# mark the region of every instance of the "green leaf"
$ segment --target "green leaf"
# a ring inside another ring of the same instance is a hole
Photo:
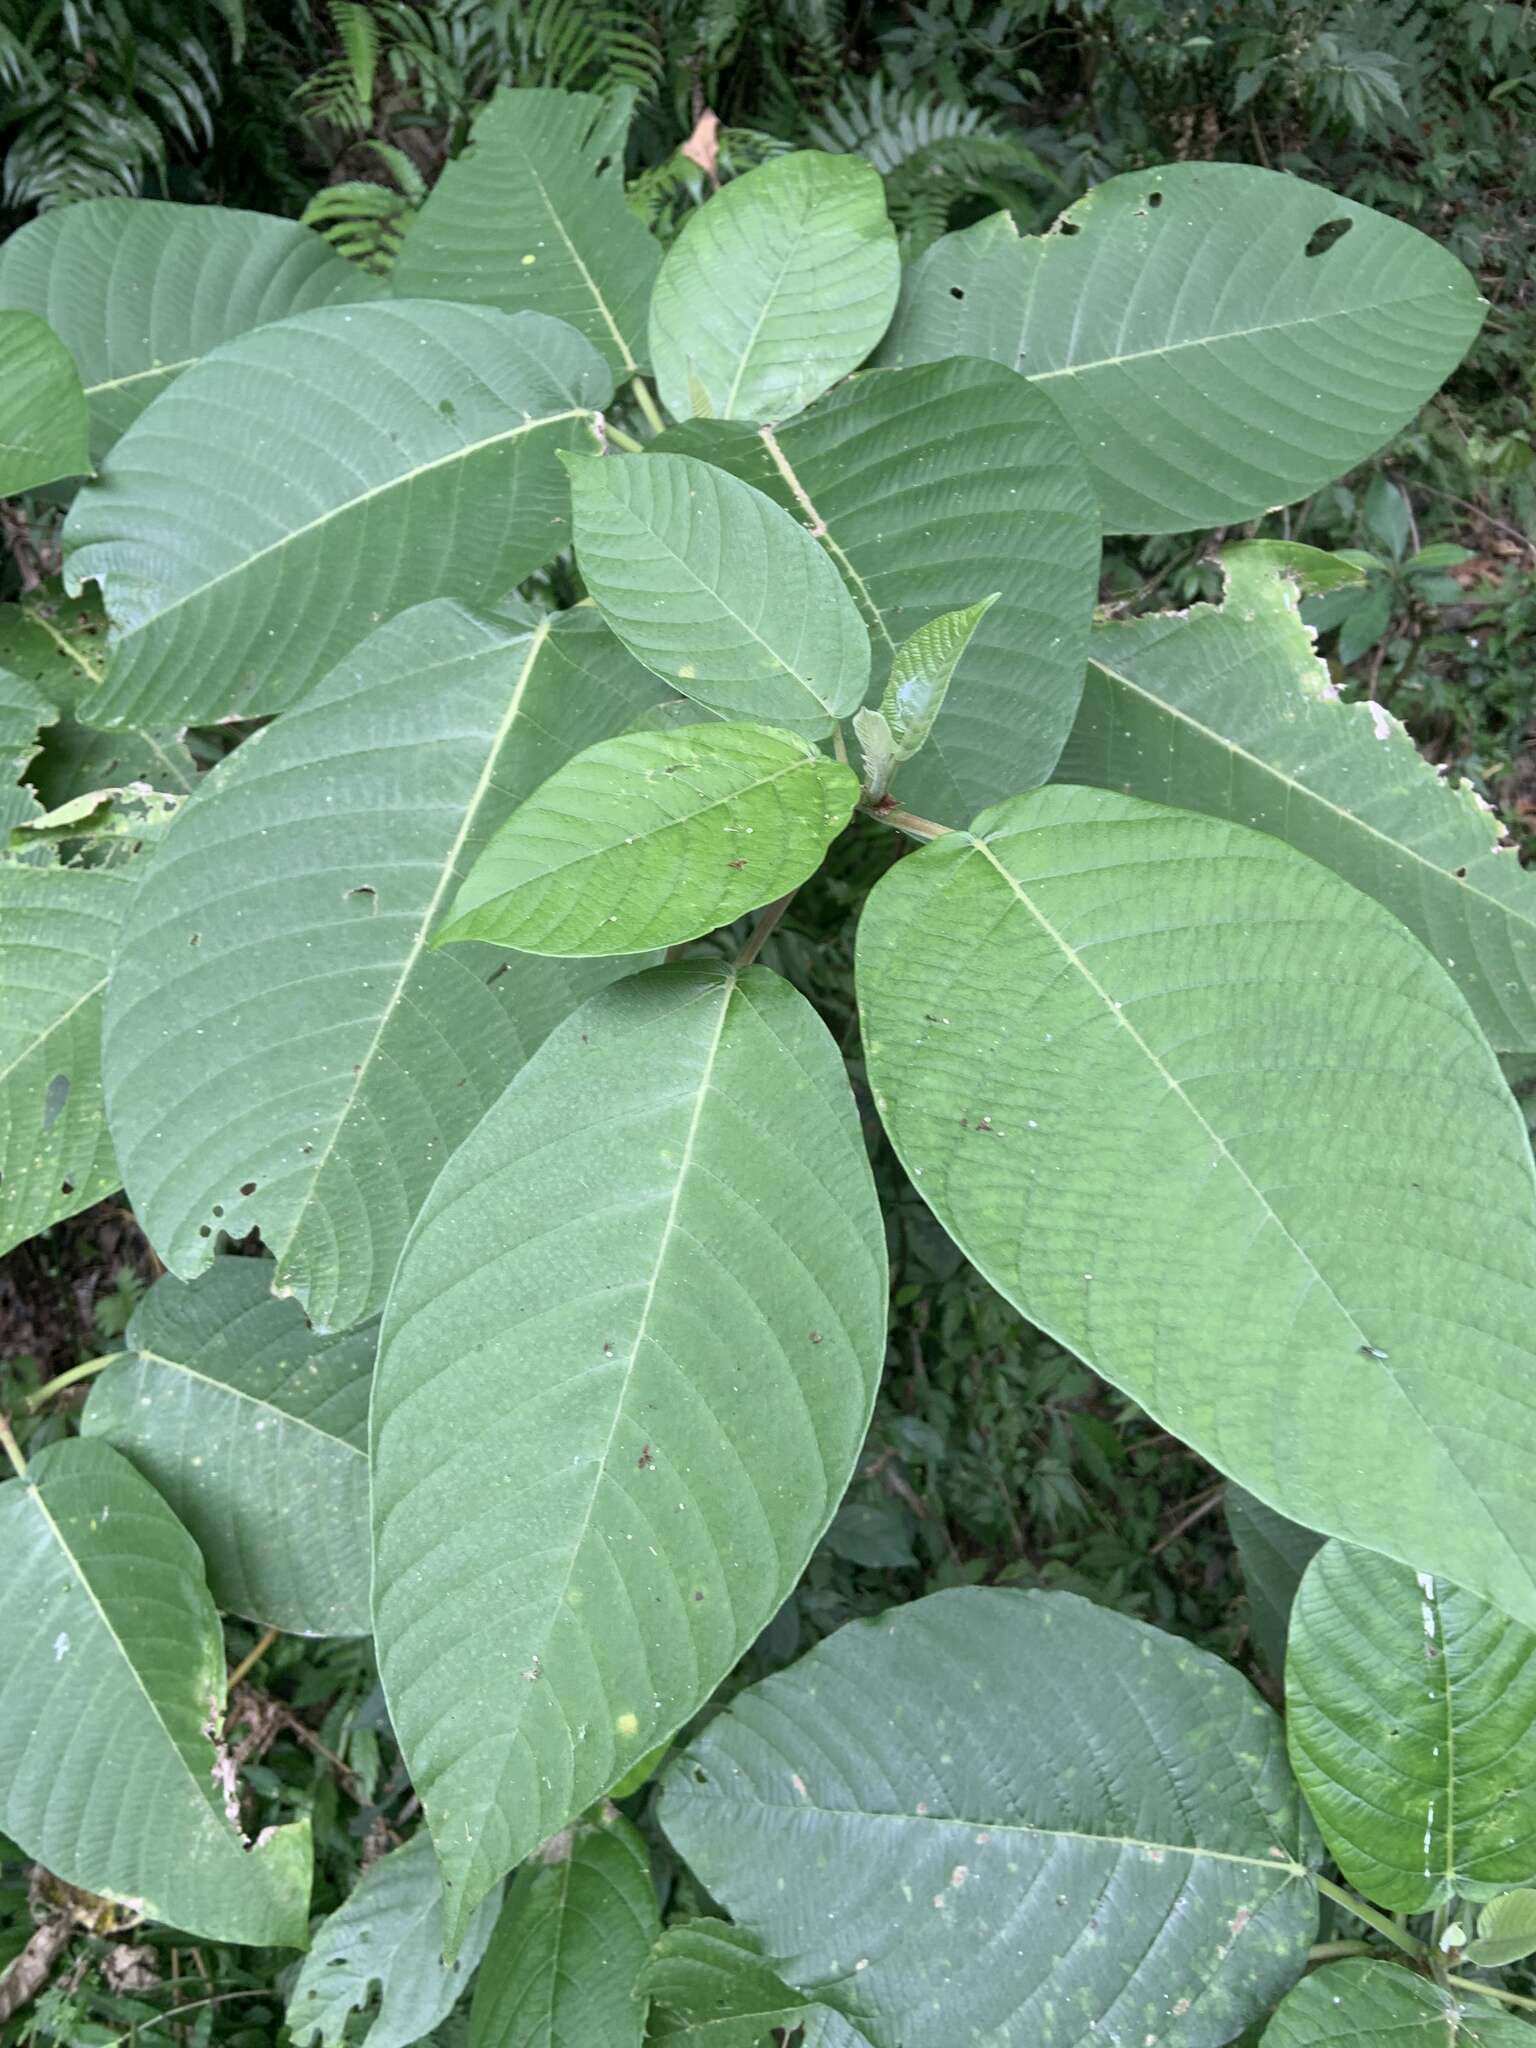
[[[640,1991],[653,2001],[649,2040],[658,2044],[691,2044],[691,2048],[761,2048],[774,2027],[789,2034],[817,2010],[816,2002],[789,1988],[762,1958],[760,1942],[750,1932],[719,1919],[697,1919],[673,1924],[664,1931],[640,1979]]]
[[[646,1845],[634,1828],[611,1808],[600,1817],[573,1823],[548,1842],[510,1890],[475,1986],[467,2048],[641,2048],[646,2037],[645,2010],[636,1993],[637,1980],[661,1925]]]
[[[0,793],[0,833],[39,815],[40,807],[32,786],[20,787],[20,780],[40,752],[41,728],[56,716],[52,706],[27,682],[4,665],[3,638],[0,638],[0,776],[4,776]],[[0,636],[3,636],[5,614],[15,607],[0,607]]]
[[[426,598],[499,596],[563,546],[567,528],[558,451],[592,444],[591,412],[612,390],[603,362],[576,332],[539,314],[403,301],[304,313],[229,342],[180,375],[123,437],[103,478],[80,493],[65,525],[66,576],[72,590],[99,581],[114,626],[108,675],[91,711],[94,723],[155,725],[279,711],[295,703],[380,620]]]
[[[554,1032],[443,1172],[405,1248],[384,1322],[372,1415],[375,1635],[391,1717],[438,1846],[457,1925],[494,1880],[600,1796],[699,1707],[783,1602],[837,1505],[862,1443],[882,1359],[886,1292],[884,1233],[846,1072],[830,1036],[801,997],[772,973],[696,963],[653,970],[600,993]]]
[[[1087,193],[1046,235],[1021,238],[1006,213],[942,238],[912,264],[880,359],[901,364],[974,354],[1007,363],[1056,397],[1088,455],[1110,533],[1168,532],[1242,521],[1306,495],[1357,464],[1407,424],[1464,356],[1485,312],[1472,277],[1450,254],[1410,227],[1289,175],[1238,164],[1189,162],[1124,174]],[[1309,255],[1318,228],[1339,221],[1348,228],[1332,245]]]
[[[1230,1484],[1225,1493],[1224,1508],[1248,1593],[1252,1637],[1261,1656],[1275,1676],[1283,1674],[1288,1627],[1296,1592],[1308,1563],[1324,1540],[1319,1534],[1281,1516],[1241,1488]]]
[[[206,1730],[223,1718],[225,1692],[222,1638],[195,1544],[151,1487],[119,1453],[104,1443],[67,1439],[34,1455],[27,1478],[0,1487],[0,1719],[0,1829],[57,1876],[199,1937],[260,1945],[305,1946],[311,1860],[309,1820],[283,1826],[247,1849],[224,1814],[235,1799],[233,1765],[217,1754]]]
[[[939,616],[918,629],[895,650],[880,708],[895,742],[898,760],[906,761],[924,746],[945,700],[953,675],[979,624],[1001,593],[995,593],[975,604]]]
[[[660,247],[625,201],[623,140],[610,134],[610,108],[599,94],[500,88],[475,118],[468,150],[447,167],[406,234],[391,276],[395,295],[491,305],[511,313],[526,307],[559,318],[581,332],[603,356],[616,380],[635,374],[643,356],[646,313],[661,255]]]
[[[650,351],[662,400],[677,420],[703,414],[723,419],[763,422],[789,419],[862,362],[884,334],[897,301],[901,269],[894,232],[886,216],[883,180],[860,156],[798,151],[778,157],[731,181],[688,219],[661,266],[650,304]]]
[[[114,1191],[121,1183],[103,1112],[100,1054],[102,1001],[111,953],[133,889],[123,877],[104,871],[0,863],[0,1253]]]
[[[946,1229],[1005,1297],[1217,1466],[1290,1518],[1444,1573],[1536,1623],[1536,1506],[1528,1482],[1536,1188],[1525,1126],[1465,1002],[1418,942],[1381,908],[1277,839],[1099,791],[1057,787],[998,807],[897,864],[873,890],[857,951],[863,1042],[876,1100],[907,1171]]]
[[[789,1983],[844,2013],[877,2048],[951,2048],[960,2040],[1039,2043],[1044,2048],[1117,2040],[1225,2041],[1271,2002],[1304,1965],[1317,1920],[1312,1833],[1286,1767],[1281,1723],[1234,1671],[1189,1644],[1068,1594],[968,1588],[941,1592],[835,1633],[794,1666],[744,1691],[691,1742],[663,1778],[660,1823],[703,1887],[763,1943],[767,1962]]]
[[[478,939],[538,954],[582,955],[645,952],[698,938],[798,886],[819,866],[831,841],[846,826],[859,793],[858,778],[793,735],[758,726],[716,723],[675,732],[641,732],[614,737],[578,755],[520,806],[483,851],[455,899],[443,939]]]
[[[296,2048],[339,2048],[352,2037],[372,2048],[409,2048],[440,2024],[463,1994],[490,1938],[501,1895],[493,1892],[476,1915],[455,1962],[445,1963],[442,1956],[442,1887],[426,1830],[421,1828],[405,1845],[372,1863],[344,1903],[321,1923],[288,1998],[287,2026]],[[349,2014],[368,2005],[375,1983],[381,1992],[377,2011],[355,2038],[347,2033]]]
[[[681,693],[728,717],[760,719],[818,739],[859,705],[869,679],[869,635],[831,560],[797,522],[762,494],[722,470],[686,456],[649,455],[569,460],[577,564],[605,619],[634,654]]]
[[[559,1014],[614,972],[429,949],[433,929],[482,846],[512,808],[580,747],[624,726],[655,689],[589,609],[519,624],[437,601],[380,627],[299,710],[248,741],[203,781],[146,865],[111,981],[104,1046],[108,1112],[137,1217],[168,1268],[189,1280],[211,1261],[221,1229],[237,1240],[255,1227],[277,1259],[277,1284],[297,1294],[321,1328],[346,1328],[380,1307],[409,1224],[443,1163]]]
[[[0,311],[0,474],[0,497],[13,496],[65,478],[84,475],[90,471],[86,403],[76,366],[67,348],[44,320],[28,312]]]
[[[1488,1902],[1478,1915],[1476,1938],[1468,1944],[1465,1952],[1468,1960],[1484,1968],[1501,1968],[1522,1960],[1536,1952],[1536,1891],[1526,1889],[1501,1893]]]
[[[1293,1767],[1345,1879],[1392,1912],[1421,1913],[1456,1896],[1481,1897],[1536,1875],[1536,1790],[1527,1773],[1508,1768],[1536,1731],[1536,1635],[1469,1592],[1371,1553],[1332,1541],[1308,1565],[1293,1612],[1286,1663],[1287,1729]]]
[[[1061,761],[1061,777],[1224,817],[1273,833],[1331,868],[1389,909],[1424,941],[1465,995],[1497,1050],[1536,1050],[1536,880],[1501,841],[1502,826],[1470,786],[1441,780],[1402,726],[1379,705],[1343,702],[1297,611],[1296,591],[1268,557],[1238,546],[1224,554],[1226,603],[1093,627],[1089,672],[1078,720]]]
[[[1397,1965],[1366,1960],[1335,1962],[1303,1979],[1284,1999],[1262,2036],[1262,2048],[1529,2048],[1530,2030],[1527,2022],[1501,2012],[1491,2000],[1454,1994]]]
[[[295,1301],[273,1299],[270,1261],[222,1257],[193,1284],[166,1274],[150,1289],[127,1325],[124,1356],[97,1378],[82,1419],[81,1433],[111,1442],[152,1483],[200,1546],[215,1604],[265,1625],[304,1635],[363,1635],[369,1633],[367,1411],[377,1330],[371,1327],[335,1339],[315,1333]]]
[[[26,309],[47,319],[79,366],[89,408],[91,456],[95,465],[158,392],[210,350],[249,330],[318,306],[371,299],[383,290],[379,282],[335,255],[320,236],[290,220],[219,206],[187,205],[134,198],[98,198],[53,209],[26,223],[0,247],[0,307]]]
[[[873,632],[874,683],[883,685],[898,646],[937,614],[971,603],[978,589],[1002,593],[977,628],[966,655],[963,684],[946,699],[925,749],[901,774],[902,801],[932,818],[959,823],[982,805],[1045,781],[1056,764],[1082,689],[1089,622],[1097,591],[1100,553],[1098,513],[1082,453],[1051,400],[994,363],[956,362],[854,377],[803,417],[773,435],[703,422],[669,432],[663,444],[728,468],[796,514],[830,554]]]

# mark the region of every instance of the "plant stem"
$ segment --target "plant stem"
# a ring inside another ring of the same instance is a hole
[[[48,1381],[28,1398],[26,1405],[28,1413],[35,1413],[55,1394],[98,1372],[128,1354],[124,1351],[100,1356],[78,1364]]]
[[[1310,1963],[1318,1963],[1339,1958],[1363,1955],[1378,1955],[1379,1951],[1370,1942],[1342,1940],[1314,1944],[1310,1949],[1308,1959]]]
[[[606,439],[626,452],[633,453],[645,452],[643,443],[605,419],[603,425],[603,432]]]
[[[930,841],[949,834],[950,828],[890,804],[881,803],[863,805],[867,813],[887,824],[916,838]]]
[[[838,762],[844,765],[849,765],[849,755],[841,723],[834,724],[832,736],[834,755]]]
[[[1472,1991],[1526,2010],[1536,2012],[1536,2000],[1500,1988],[1458,1975],[1449,1974],[1444,1981],[1450,1986],[1458,1990]]]
[[[762,910],[734,964],[738,968],[745,968],[756,960],[767,940],[779,923],[797,892],[793,889]]]
[[[631,387],[638,405],[653,434],[660,434],[665,431],[666,423],[648,383],[643,375],[636,373],[631,380]]]
[[[0,1413],[0,1444],[14,1469],[16,1476],[23,1479],[27,1477],[27,1463],[11,1430],[8,1417]]]
[[[1345,1908],[1349,1913],[1374,1929],[1400,1950],[1418,1960],[1423,1960],[1427,1952],[1417,1939],[1400,1928],[1389,1918],[1346,1889],[1313,1871],[1311,1880],[1322,1894]]]
[[[226,1693],[232,1695],[237,1685],[248,1675],[250,1671],[277,1639],[279,1632],[275,1627],[268,1627],[251,1650],[237,1664],[227,1678]]]

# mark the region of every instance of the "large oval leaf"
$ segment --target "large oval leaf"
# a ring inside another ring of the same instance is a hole
[[[1536,1876],[1536,1785],[1511,1760],[1524,1754],[1536,1729],[1536,1635],[1468,1592],[1368,1552],[1331,1541],[1311,1560],[1297,1596],[1286,1657],[1287,1732],[1293,1767],[1345,1878],[1375,1902],[1396,1912],[1421,1913],[1458,1895],[1481,1898]]]
[[[1225,603],[1093,627],[1086,689],[1059,771],[1061,779],[1114,789],[1249,824],[1288,840],[1382,902],[1426,943],[1462,990],[1496,1050],[1536,1051],[1536,881],[1502,837],[1498,819],[1467,784],[1444,782],[1398,722],[1377,704],[1343,702],[1298,613],[1296,587],[1265,543],[1227,551]]]
[[[500,1895],[493,1893],[476,1916],[453,1963],[443,1962],[442,1886],[426,1829],[420,1829],[407,1843],[371,1864],[343,1904],[316,1928],[312,1947],[288,1995],[287,2027],[297,2048],[345,2048],[350,2014],[368,2005],[377,1984],[379,2002],[362,2038],[366,2048],[410,2048],[445,2020],[467,1987],[491,1935]]]
[[[690,1744],[665,1776],[659,1818],[681,1856],[735,1920],[762,1938],[774,1968],[851,2019],[876,2048],[952,2048],[957,2040],[1040,2043],[1177,2041],[1181,2048],[1216,2048],[1267,2007],[1303,1965],[1317,1922],[1313,1836],[1286,1766],[1280,1722],[1233,1670],[1184,1642],[1070,1595],[967,1588],[936,1594],[831,1636],[797,1664],[744,1692]]]
[[[789,1988],[763,1959],[759,1940],[745,1929],[719,1919],[698,1919],[668,1924],[641,1976],[640,1989],[652,2002],[648,2040],[672,2048],[760,2048],[772,2027],[804,2042],[793,2030],[831,2016],[830,2011]]]
[[[860,934],[858,968],[865,1050],[879,1107],[909,1173],[946,1228],[1005,1296],[1223,1470],[1292,1519],[1446,1573],[1536,1623],[1531,1330],[1536,1313],[1536,1188],[1525,1126],[1463,999],[1424,949],[1383,910],[1321,867],[1263,834],[1101,792],[1057,787],[998,807],[897,865],[873,891]]]
[[[81,1422],[82,1434],[103,1438],[129,1457],[174,1511],[202,1550],[211,1593],[220,1607],[285,1631],[310,1635],[363,1635],[369,1632],[367,1413],[376,1331],[372,1326],[335,1339],[315,1333],[295,1301],[273,1299],[270,1261],[222,1257],[192,1285],[164,1275],[141,1301],[127,1328],[125,1354],[96,1380]]]
[[[189,1279],[210,1262],[220,1229],[237,1239],[255,1227],[278,1260],[277,1278],[323,1327],[345,1328],[380,1307],[406,1231],[440,1167],[558,1014],[614,971],[517,960],[505,972],[471,951],[430,952],[427,940],[480,847],[517,802],[581,746],[627,725],[655,690],[590,610],[526,622],[475,615],[443,600],[387,624],[343,663],[310,702],[238,749],[195,793],[150,861],[127,924],[109,994],[104,1051],[108,1112],[137,1216],[167,1266]]]
[[[854,377],[805,415],[772,435],[702,421],[670,432],[663,443],[733,471],[804,520],[837,566],[872,631],[875,685],[883,685],[900,644],[935,617],[1000,592],[968,645],[961,682],[948,694],[923,752],[900,768],[895,787],[901,803],[943,821],[959,823],[981,806],[1046,781],[1055,765],[1078,703],[1100,560],[1099,517],[1084,458],[1054,403],[1011,372],[985,362],[957,361]]]
[[[90,411],[92,459],[98,464],[112,444],[160,390],[214,347],[254,328],[315,307],[374,298],[383,290],[378,281],[336,255],[320,236],[292,221],[232,208],[121,198],[99,198],[52,209],[26,224],[0,246],[0,307],[27,309],[44,317],[64,341],[78,366]]]
[[[372,1416],[376,1642],[392,1719],[439,1848],[456,1926],[494,1880],[587,1806],[696,1710],[784,1600],[838,1503],[862,1441],[881,1364],[885,1313],[884,1233],[846,1073],[827,1032],[797,993],[766,970],[683,964],[636,976],[595,997],[553,1034],[440,1177],[405,1250],[385,1316]]]
[[[90,1205],[121,1185],[103,1110],[101,1067],[102,1001],[113,947],[132,889],[125,877],[103,871],[0,864],[0,1255],[52,1223]]]
[[[501,87],[477,115],[466,152],[448,165],[407,231],[390,277],[395,295],[493,305],[511,313],[526,307],[561,319],[580,331],[602,354],[617,379],[634,374],[644,356],[645,317],[662,250],[624,198],[624,131],[611,103],[597,94]]]
[[[65,525],[66,574],[71,588],[99,581],[113,625],[110,666],[98,699],[81,709],[97,723],[173,723],[280,710],[296,702],[379,621],[425,598],[498,596],[550,558],[566,541],[565,491],[556,451],[592,445],[591,410],[612,392],[606,365],[575,331],[536,314],[404,301],[298,314],[226,344],[183,373],[123,436],[102,479],[80,493]]]
[[[792,735],[746,724],[710,724],[677,732],[647,731],[618,736],[578,755],[521,805],[487,846],[458,893],[443,937],[479,939],[536,953],[571,955],[640,952],[693,940],[796,887],[817,869],[831,841],[847,822],[859,793],[857,776]]]
[[[86,404],[76,367],[67,349],[44,320],[26,311],[0,311],[0,496],[11,496],[90,471]]]
[[[833,564],[800,525],[760,492],[710,464],[680,455],[652,455],[570,461],[577,564],[605,618],[633,653],[687,697],[729,717],[764,720],[817,739],[858,707],[868,683],[870,660],[869,635]]]
[[[1333,1964],[1305,1978],[1284,2000],[1262,2035],[1262,2048],[1529,2048],[1530,2028],[1527,2022],[1501,2011],[1491,1999],[1444,1989],[1409,1970],[1384,1962],[1352,1960]]]
[[[757,422],[787,419],[860,364],[884,334],[896,304],[901,268],[879,173],[860,156],[800,151],[776,158],[731,182],[689,218],[661,267],[650,305],[650,348],[661,398],[679,421],[698,415]]]
[[[226,1818],[220,1786],[234,1784],[206,1732],[222,1720],[225,1692],[222,1638],[196,1546],[152,1488],[119,1453],[104,1443],[69,1439],[34,1456],[27,1478],[0,1487],[0,1831],[58,1876],[188,1932],[215,1940],[303,1947],[306,1937],[311,1851],[308,1820],[281,1827],[249,1849]]]
[[[1183,163],[1124,174],[1086,194],[1046,235],[1021,238],[1006,213],[942,238],[912,264],[881,360],[901,364],[969,354],[993,358],[1043,384],[1059,402],[1089,455],[1109,532],[1162,532],[1244,521],[1275,505],[1298,499],[1360,462],[1408,422],[1459,362],[1477,333],[1484,309],[1471,275],[1447,252],[1407,225],[1285,174],[1229,163]]]
[[[644,1840],[614,1808],[559,1832],[521,1873],[510,1890],[476,1982],[467,2048],[641,2048],[646,2038],[646,2008],[637,1993],[638,1978],[660,1929],[655,1887]]]

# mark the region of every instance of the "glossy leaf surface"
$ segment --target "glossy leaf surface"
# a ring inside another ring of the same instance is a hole
[[[1288,1994],[1262,2035],[1262,2048],[1528,2048],[1529,2025],[1481,1997],[1448,1991],[1405,1969],[1381,1962],[1351,1960],[1332,1964],[1307,1977]]]

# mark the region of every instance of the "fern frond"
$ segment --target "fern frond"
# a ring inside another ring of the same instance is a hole
[[[427,182],[407,153],[393,145],[375,141],[365,145],[382,161],[396,182],[394,187],[370,180],[346,180],[320,189],[306,204],[300,221],[316,229],[344,258],[375,274],[384,275],[392,268],[406,229],[427,196]]]

